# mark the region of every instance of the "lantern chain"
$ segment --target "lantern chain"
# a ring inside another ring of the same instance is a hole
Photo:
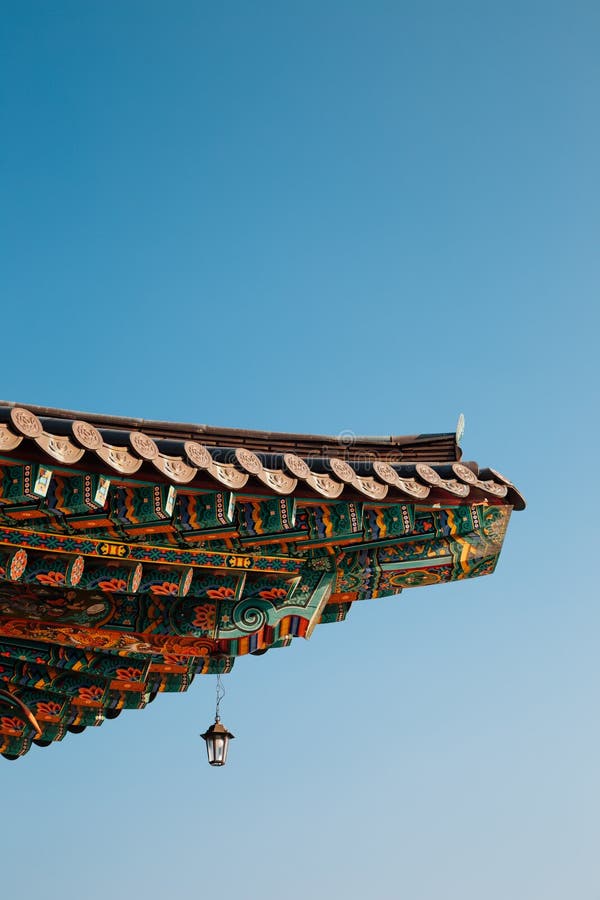
[[[220,705],[222,700],[226,693],[221,680],[221,675],[217,673],[216,699],[216,716],[215,714],[216,721],[220,721]]]

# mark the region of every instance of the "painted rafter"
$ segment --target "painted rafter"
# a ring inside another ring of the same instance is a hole
[[[512,484],[492,470],[461,462],[458,444],[451,434],[389,439],[359,439],[362,456],[329,438],[223,431],[220,438],[235,446],[219,445],[219,433],[202,428],[203,444],[191,427],[153,423],[148,435],[137,422],[76,419],[61,411],[37,411],[0,404],[0,686],[11,698],[0,696],[0,751],[11,758],[25,754],[33,741],[45,745],[132,708],[143,708],[158,692],[186,690],[196,674],[229,671],[237,656],[289,645],[294,637],[309,637],[317,624],[343,620],[353,601],[398,593],[401,589],[489,574],[495,569],[512,508],[523,508],[523,498]],[[18,709],[21,702],[35,715],[41,734]]]

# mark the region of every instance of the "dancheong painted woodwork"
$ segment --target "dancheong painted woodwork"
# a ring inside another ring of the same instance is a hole
[[[289,645],[295,637],[309,637],[317,624],[343,621],[354,601],[396,594],[403,589],[490,574],[495,569],[512,509],[524,509],[524,499],[512,483],[495,471],[463,460],[456,433],[380,438],[306,436],[150,422],[0,403],[0,752],[10,760],[26,754],[32,743],[43,746],[118,716],[123,709],[142,708],[160,692],[186,690],[197,674],[229,672],[237,656]]]

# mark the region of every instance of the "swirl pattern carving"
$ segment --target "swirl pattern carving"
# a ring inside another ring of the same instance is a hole
[[[268,611],[270,604],[257,598],[247,598],[239,601],[234,607],[232,613],[232,619],[234,627],[246,633],[253,633],[260,630],[267,624],[268,618]]]

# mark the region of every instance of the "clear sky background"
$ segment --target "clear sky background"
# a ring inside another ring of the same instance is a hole
[[[599,900],[600,781],[598,551],[598,390],[600,5],[595,2],[351,2],[154,2],[150,0],[2,0],[0,23],[0,394],[4,399],[115,414],[274,430],[390,434],[453,430],[459,412],[466,413],[465,456],[507,473],[530,501],[527,512],[515,514],[495,576],[355,605],[344,624],[319,627],[311,640],[259,658],[240,659],[227,680],[222,719],[236,735],[225,770],[210,769],[199,734],[214,716],[214,679],[197,679],[187,695],[161,695],[153,705],[0,767],[2,897],[99,898],[231,897],[445,900]]]

